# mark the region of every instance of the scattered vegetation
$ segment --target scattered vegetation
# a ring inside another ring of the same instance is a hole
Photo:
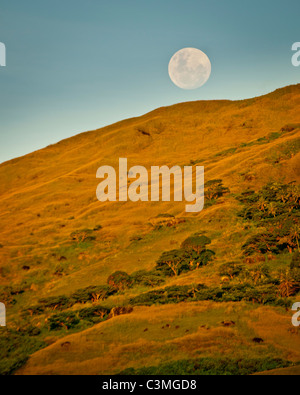
[[[152,291],[142,294],[130,299],[130,305],[142,305],[149,306],[155,304],[165,304],[186,302],[201,301],[230,302],[239,302],[243,301],[267,305],[287,307],[291,305],[292,301],[288,299],[287,293],[280,295],[280,287],[275,283],[271,281],[267,282],[260,282],[260,283],[253,281],[240,284],[230,284],[219,287],[208,287],[202,284],[190,286],[174,286]]]
[[[13,330],[1,328],[0,331],[0,375],[9,375],[15,373],[13,372],[25,364],[24,363],[28,360],[28,356],[43,347],[45,347],[45,343],[41,340],[35,338],[26,333],[24,333]]]
[[[221,197],[230,192],[229,188],[225,187],[224,188],[223,181],[221,180],[210,180],[212,181],[208,181],[205,185],[205,196],[208,200],[213,201],[211,200],[216,200]]]
[[[124,290],[129,288],[132,286],[133,282],[132,278],[125,272],[119,271],[117,271],[108,277],[107,282],[111,287],[117,291],[124,291]]]
[[[295,270],[300,269],[300,253],[298,250],[294,252],[291,263],[290,268],[291,270]]]
[[[214,251],[206,249],[206,245],[210,244],[211,240],[205,236],[200,236],[194,235],[185,240],[182,244],[181,249],[164,252],[158,260],[156,264],[156,270],[162,272],[166,276],[178,276],[183,273],[197,269],[203,266],[208,264],[212,260],[214,255],[215,255]]]
[[[72,232],[70,236],[72,240],[76,242],[76,243],[80,243],[94,241],[96,238],[93,234],[94,231],[101,229],[102,228],[97,229],[95,228],[94,230],[90,229],[77,230],[77,231]]]
[[[275,369],[289,367],[293,365],[292,362],[286,361],[279,359],[264,358],[260,359],[248,359],[246,358],[242,360],[228,359],[230,358],[225,359],[201,358],[202,359],[185,360],[181,360],[157,366],[146,367],[139,369],[130,368],[122,371],[118,375],[178,375],[176,376],[185,375],[234,375],[236,376],[251,375],[255,373],[267,371]]]
[[[85,308],[80,310],[76,312],[66,312],[54,315],[49,318],[48,322],[49,330],[67,329],[67,330],[75,328],[79,325],[86,327],[103,321],[107,319],[109,315],[110,310],[101,306],[93,306],[95,307]]]
[[[300,187],[292,183],[288,184],[270,183],[257,193],[253,191],[248,191],[237,198],[244,204],[244,208],[238,215],[245,220],[253,222],[257,228],[264,229],[256,234],[251,236],[242,247],[245,255],[247,256],[259,253],[264,254],[268,253],[277,254],[287,251],[291,253],[296,249],[299,249],[300,227]]]

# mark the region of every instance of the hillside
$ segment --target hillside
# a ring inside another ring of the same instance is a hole
[[[245,360],[244,372],[248,374],[289,366],[300,361],[300,331],[291,325],[292,303],[299,300],[299,258],[296,253],[299,248],[300,116],[300,84],[278,90],[265,96],[241,101],[203,101],[179,104],[159,109],[138,118],[131,119],[97,130],[83,133],[36,152],[0,165],[0,301],[6,302],[8,327],[0,329],[0,373],[38,374],[47,373],[89,374],[116,373],[132,368],[138,374],[145,366],[160,372],[191,369],[198,374],[208,370],[201,365],[205,358],[212,362],[217,373],[232,372],[240,360]],[[120,157],[128,158],[128,166],[141,165],[148,169],[154,165],[205,165],[206,197],[205,209],[197,214],[186,214],[184,202],[116,202],[100,203],[96,197],[96,172],[99,166],[110,165],[117,168]],[[192,234],[196,239],[207,240],[199,249],[181,244]],[[168,269],[166,261],[179,262],[176,274]],[[177,249],[175,255],[162,260],[162,253]],[[196,361],[200,367],[184,367],[185,361]],[[127,272],[110,278],[109,285],[106,280],[116,271]]]

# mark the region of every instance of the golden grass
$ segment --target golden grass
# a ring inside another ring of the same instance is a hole
[[[288,315],[279,310],[275,312],[270,308],[255,308],[248,304],[198,302],[174,305],[143,307],[136,307],[133,313],[123,316],[119,316],[80,333],[68,336],[33,355],[25,367],[20,370],[17,374],[112,374],[129,367],[151,366],[175,360],[203,357],[253,358],[268,357],[278,358],[284,356],[299,360],[299,339],[289,331]],[[254,345],[252,338],[263,335],[264,345]],[[236,322],[235,326],[228,328],[222,326],[223,320]],[[283,332],[285,338],[284,349],[282,353],[283,340],[281,338]],[[253,318],[256,322],[253,329]],[[274,337],[274,331],[279,335]],[[266,329],[270,325],[270,330]],[[65,346],[67,341],[69,345]]]
[[[182,241],[192,233],[203,231],[213,239],[212,249],[218,252],[213,265],[168,281],[167,285],[196,283],[201,282],[211,286],[221,283],[216,269],[222,262],[236,259],[241,253],[240,247],[249,234],[236,216],[239,203],[230,195],[216,205],[198,214],[185,214],[185,203],[164,202],[156,203],[99,203],[96,198],[96,171],[99,166],[112,165],[117,168],[119,157],[127,157],[130,165],[142,165],[149,169],[153,165],[187,165],[193,161],[205,166],[206,180],[221,178],[234,194],[248,189],[258,189],[269,181],[278,180],[285,182],[300,181],[300,152],[276,166],[267,160],[269,154],[290,140],[300,137],[300,129],[259,145],[248,144],[279,130],[287,124],[299,123],[300,85],[280,90],[263,97],[238,102],[222,101],[185,103],[156,110],[141,117],[123,121],[108,127],[78,135],[36,152],[0,165],[0,245],[0,285],[15,285],[25,281],[30,289],[18,298],[18,303],[8,309],[8,323],[18,322],[20,309],[36,303],[41,297],[72,293],[76,289],[105,283],[107,277],[115,270],[123,270],[129,273],[142,269],[151,270],[161,253],[179,247]],[[246,350],[250,347],[254,355],[263,355],[262,350],[270,355],[285,356],[297,361],[300,356],[292,345],[299,340],[288,331],[288,316],[272,309],[264,311],[265,315],[249,307],[228,305],[232,311],[228,313],[239,319],[238,330],[220,328],[217,312],[222,316],[227,307],[210,304],[191,304],[182,306],[165,306],[136,309],[132,315],[113,319],[82,333],[70,336],[72,347],[67,351],[61,348],[64,339],[37,353],[32,357],[23,372],[44,372],[89,373],[110,372],[130,366],[138,367],[179,358],[221,354],[227,355],[247,354]],[[75,249],[70,240],[70,234],[77,229],[93,228],[99,224],[103,226],[93,244]],[[175,227],[155,231],[153,219],[162,212],[185,218],[186,222]],[[159,321],[181,320],[180,326],[190,331],[187,335],[181,331],[164,333],[159,328]],[[258,348],[249,342],[250,333],[269,339],[267,344]],[[54,276],[55,268],[63,265],[58,259],[62,256],[66,257],[64,276]],[[121,305],[125,296],[117,295],[108,302]],[[143,240],[136,242],[130,240],[140,234]],[[31,266],[29,273],[22,269],[23,265]],[[268,323],[268,318],[276,326],[276,332]],[[198,327],[202,325],[210,325],[210,330]],[[150,332],[143,332],[144,328],[152,326]],[[145,130],[150,136],[143,135],[139,130]]]

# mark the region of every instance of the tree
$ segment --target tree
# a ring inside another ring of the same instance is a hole
[[[295,239],[298,249],[299,253],[300,251],[299,243],[300,233],[300,229],[299,225],[297,225],[295,224],[291,230],[291,235],[293,239],[294,241]]]
[[[219,274],[222,276],[227,276],[231,278],[232,279],[235,277],[239,276],[239,275],[243,270],[244,266],[238,263],[234,262],[228,262],[230,263],[225,263],[220,266],[219,270]]]
[[[248,279],[252,280],[255,285],[266,280],[270,278],[269,271],[268,267],[265,265],[258,265],[254,267],[249,269],[245,272],[245,278]]]
[[[182,270],[183,268],[180,266],[186,261],[186,257],[183,250],[174,250],[167,252],[163,253],[159,260],[158,259],[157,264],[156,266],[157,270],[161,270],[167,275],[171,275],[178,276]]]
[[[229,193],[230,192],[228,188],[224,187],[223,184],[222,180],[218,179],[217,180],[213,180],[209,181],[205,184],[205,190],[206,188],[205,194],[208,200],[218,199],[218,198],[223,196],[225,193]]]
[[[125,272],[119,271],[117,271],[108,277],[107,282],[108,284],[114,288],[119,291],[122,290],[124,290],[131,287],[133,282],[132,278]]]
[[[211,239],[205,236],[197,236],[195,235],[188,238],[183,242],[181,247],[186,250],[192,250],[196,252],[198,254],[200,254],[201,251],[205,250],[206,245],[212,244],[211,243]]]
[[[154,271],[149,271],[141,270],[131,274],[131,278],[133,279],[135,285],[136,284],[141,284],[145,286],[155,287],[165,282],[165,280],[158,271],[152,270]]]
[[[278,288],[279,293],[281,297],[290,297],[296,294],[300,287],[299,286],[299,281],[296,280],[293,274],[295,274],[290,270],[280,271],[280,284]]]

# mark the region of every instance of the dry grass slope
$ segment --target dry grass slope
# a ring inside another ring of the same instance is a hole
[[[130,274],[138,270],[152,270],[159,256],[165,251],[177,248],[190,235],[200,231],[210,236],[213,242],[210,248],[217,252],[214,264],[178,277],[168,279],[167,285],[187,285],[201,282],[209,286],[219,286],[221,281],[216,269],[221,263],[231,261],[241,256],[241,246],[253,229],[245,231],[245,225],[235,217],[240,205],[233,195],[249,189],[258,190],[271,181],[286,183],[300,180],[300,111],[300,85],[281,89],[263,97],[240,101],[204,101],[185,103],[159,109],[138,118],[126,120],[110,126],[78,135],[36,152],[0,165],[0,286],[21,286],[25,292],[15,295],[15,303],[8,307],[9,328],[16,330],[25,325],[19,311],[35,304],[39,298],[70,294],[81,288],[106,283],[107,277],[118,269]],[[128,367],[153,366],[176,359],[194,358],[201,356],[229,356],[242,357],[250,351],[254,359],[266,355],[295,362],[300,361],[299,335],[290,332],[290,313],[279,308],[252,306],[245,303],[230,303],[201,302],[136,308],[132,314],[114,318],[78,333],[62,331],[55,335],[43,336],[50,345],[34,354],[18,373],[70,373],[115,373]],[[230,188],[230,194],[199,214],[185,214],[185,203],[119,203],[98,203],[95,193],[97,185],[96,170],[100,165],[111,165],[117,168],[120,156],[128,158],[129,166],[142,165],[149,169],[153,165],[205,165],[205,180],[222,179],[225,186]],[[146,289],[133,289],[112,296],[105,302],[108,307],[121,305]],[[70,238],[71,233],[83,229],[94,229],[95,241],[76,244]],[[171,227],[164,226],[158,231],[155,218],[163,212],[185,220]],[[49,317],[44,315],[42,319],[32,318],[32,324],[42,330]],[[219,323],[229,318],[238,323],[235,328],[225,328]],[[262,337],[265,344],[252,347],[252,337]],[[164,323],[170,323],[171,329],[167,332],[161,329]],[[279,267],[284,262],[279,259],[273,263]]]

